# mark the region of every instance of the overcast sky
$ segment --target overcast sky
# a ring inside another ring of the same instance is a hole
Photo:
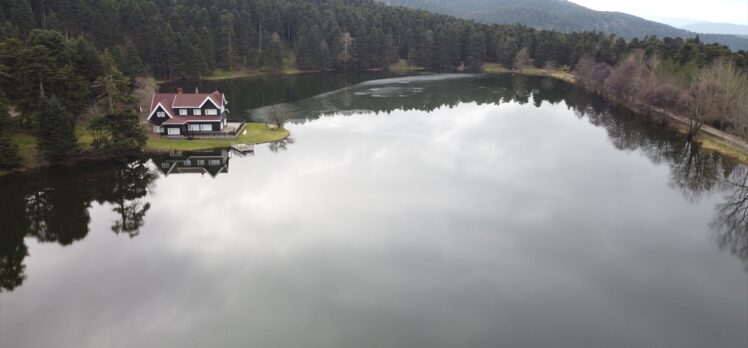
[[[576,3],[596,10],[609,11],[619,11],[654,20],[673,19],[684,19],[708,22],[721,22],[748,25],[748,0],[624,0],[570,0]]]

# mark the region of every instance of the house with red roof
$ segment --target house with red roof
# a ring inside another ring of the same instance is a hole
[[[183,89],[179,88],[177,93],[155,93],[153,96],[148,117],[153,132],[165,136],[184,137],[217,134],[222,132],[227,126],[227,101],[224,94],[217,91],[210,93],[183,93]]]

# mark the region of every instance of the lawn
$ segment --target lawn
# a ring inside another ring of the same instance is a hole
[[[398,73],[411,72],[413,71],[424,70],[424,68],[414,65],[410,64],[407,60],[403,59],[400,59],[397,63],[393,64],[388,67],[388,71]]]
[[[220,147],[227,147],[234,143],[257,144],[276,141],[284,139],[289,136],[289,132],[284,129],[270,129],[263,123],[247,123],[245,130],[242,135],[234,139],[198,139],[194,140],[157,138],[149,139],[145,147],[145,151],[162,152],[174,150],[188,151],[191,150],[199,150]],[[22,130],[14,134],[14,139],[19,147],[19,154],[22,160],[22,167],[27,168],[35,168],[40,165],[38,157],[37,143],[37,139],[35,135],[32,131]],[[80,148],[84,150],[90,149],[93,138],[83,123],[76,126],[76,134]]]
[[[283,60],[283,65],[280,71],[275,71],[264,68],[251,69],[249,68],[243,68],[231,70],[227,69],[216,69],[211,74],[201,77],[201,80],[222,80],[252,77],[275,74],[296,74],[306,72],[297,68],[294,54],[287,54]]]
[[[19,154],[21,158],[23,167],[32,168],[37,166],[37,139],[33,131],[26,130],[22,130],[14,134],[14,139],[19,148]],[[88,149],[93,141],[93,137],[89,132],[86,125],[82,124],[78,124],[76,127],[76,134],[80,148],[85,150]]]
[[[263,73],[245,68],[236,70],[216,69],[213,73],[207,76],[202,77],[203,80],[221,80],[241,78],[250,77],[260,75]]]
[[[146,151],[157,151],[161,152],[175,150],[184,151],[197,150],[221,147],[227,147],[234,143],[257,144],[276,141],[284,139],[289,136],[289,132],[284,129],[270,129],[263,123],[247,123],[243,134],[234,139],[195,139],[191,140],[183,139],[154,138],[149,140],[145,148]]]
[[[555,78],[569,82],[573,84],[575,80],[572,74],[564,71],[530,67],[525,67],[520,71],[512,70],[500,64],[494,63],[485,63],[483,67],[483,73],[509,73],[513,72],[524,75],[535,76],[546,76]]]

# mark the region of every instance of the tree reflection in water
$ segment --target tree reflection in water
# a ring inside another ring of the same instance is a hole
[[[592,99],[581,96],[574,98],[575,93],[585,93],[582,91],[571,92],[571,97],[566,99],[568,105],[576,110],[579,116],[586,116],[594,124],[605,128],[614,146],[622,150],[634,150],[641,151],[654,163],[667,165],[670,170],[669,186],[681,192],[686,199],[694,203],[706,194],[718,191],[724,195],[724,202],[717,205],[715,217],[710,227],[715,231],[720,249],[728,251],[742,260],[748,271],[748,167],[732,159],[701,148],[698,143],[688,142],[680,135],[662,126],[654,125],[648,120],[624,110],[619,110],[598,99]]]
[[[29,237],[43,243],[57,243],[61,245],[69,245],[86,237],[89,231],[90,216],[89,211],[92,202],[113,204],[119,219],[113,223],[111,230],[118,234],[123,233],[132,237],[137,235],[144,222],[145,215],[150,207],[150,203],[142,201],[156,176],[143,159],[126,164],[111,164],[103,167],[71,168],[53,170],[35,175],[8,178],[0,182],[0,227],[0,291],[10,291],[21,285],[26,277],[25,273],[24,258],[29,255],[24,239]]]
[[[709,193],[720,190],[725,196],[724,202],[718,205],[716,215],[711,225],[716,232],[719,247],[742,259],[748,268],[748,169],[732,160],[704,150],[663,126],[652,124],[648,119],[618,108],[602,99],[562,82],[547,78],[510,77],[504,78],[484,78],[421,86],[414,84],[396,93],[417,91],[405,98],[378,98],[356,95],[361,89],[352,88],[325,98],[311,98],[290,106],[300,119],[304,115],[340,114],[342,109],[370,110],[376,113],[389,113],[395,110],[434,110],[439,107],[470,103],[480,104],[513,102],[541,107],[544,103],[557,104],[562,102],[580,118],[585,118],[591,123],[606,130],[612,144],[621,151],[640,151],[654,163],[667,166],[670,170],[670,186],[679,191],[690,201],[696,201]],[[124,165],[51,171],[37,175],[0,181],[0,291],[9,291],[21,285],[25,277],[23,260],[29,254],[23,238],[30,237],[39,241],[69,245],[88,235],[90,202],[110,203],[119,218],[110,228],[114,233],[137,237],[151,206],[145,199],[149,187],[157,175],[141,160]],[[285,151],[293,139],[268,144],[271,152]]]
[[[287,151],[288,145],[294,144],[295,140],[291,137],[287,137],[287,138],[272,142],[268,143],[268,147],[271,152],[276,153],[280,151]]]
[[[109,196],[105,196],[104,200],[109,202],[115,204],[114,211],[119,214],[119,220],[115,221],[111,228],[114,233],[118,234],[123,233],[129,235],[131,238],[138,235],[140,230],[144,223],[144,218],[147,212],[150,208],[150,203],[141,201],[141,198],[147,195],[148,187],[155,177],[155,174],[141,161],[127,163],[125,170],[118,170],[114,172],[115,180],[114,184]]]
[[[718,244],[722,250],[726,250],[743,260],[748,271],[748,169],[741,165],[725,182],[726,194],[724,202],[718,205],[717,210],[717,214],[712,224],[713,229],[717,232],[717,240]]]

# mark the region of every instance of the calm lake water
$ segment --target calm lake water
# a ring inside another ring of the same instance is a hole
[[[123,165],[89,166],[0,179],[0,347],[699,347],[748,347],[748,168],[688,144],[679,137],[566,84],[549,79],[502,76],[442,75],[379,80],[320,90],[316,75],[305,75],[288,87],[284,78],[213,83],[229,94],[233,115],[260,120],[272,107],[292,115],[292,141],[259,146],[253,155],[244,157],[222,150],[174,154]],[[266,103],[255,100],[257,93],[265,93]]]

